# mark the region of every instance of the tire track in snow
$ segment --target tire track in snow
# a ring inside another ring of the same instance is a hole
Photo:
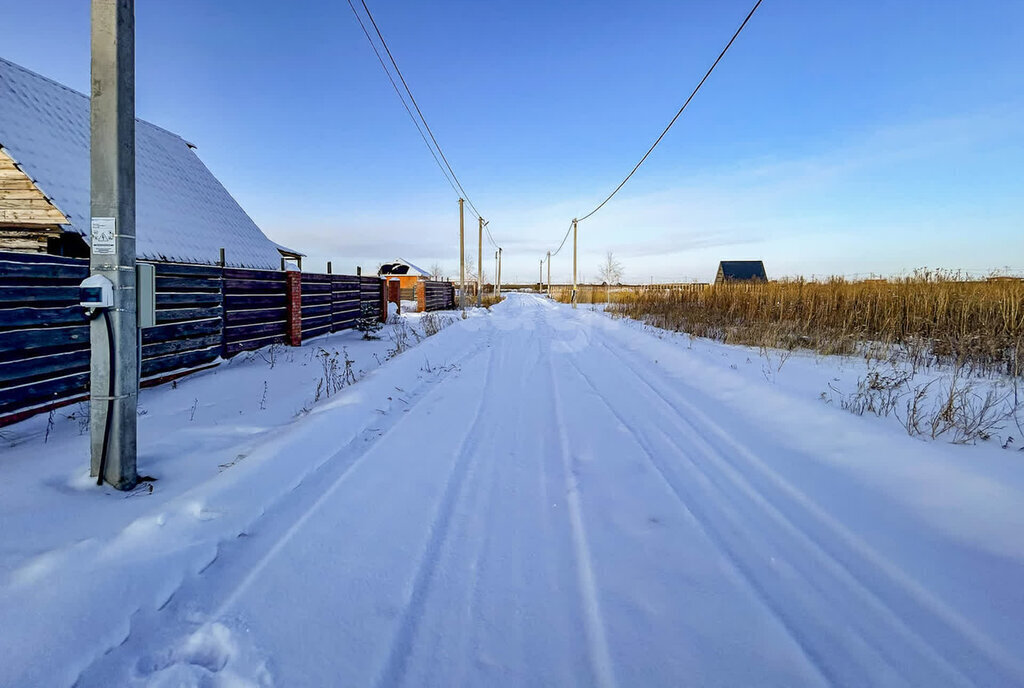
[[[559,448],[566,489],[566,496],[573,549],[584,615],[584,624],[590,661],[595,685],[610,688],[616,685],[593,568],[593,560],[588,544],[583,518],[578,484],[572,469],[571,449],[564,419],[561,410],[562,399],[559,389],[553,360],[549,352],[547,357],[552,393],[553,419],[558,434]]]
[[[396,634],[393,638],[384,664],[374,685],[383,688],[400,685],[403,680],[416,636],[425,610],[427,596],[450,531],[452,519],[456,506],[465,493],[464,488],[476,466],[472,459],[480,444],[488,436],[480,429],[481,422],[489,419],[488,412],[494,401],[494,395],[486,393],[492,383],[497,363],[492,344],[489,348],[487,370],[481,394],[473,420],[468,426],[444,490],[439,508],[430,527],[430,535],[414,577],[409,599],[403,610]]]
[[[826,683],[835,684],[834,677],[830,676],[827,668],[809,645],[807,636],[784,615],[759,583],[757,577],[734,553],[732,549],[726,546],[719,535],[709,527],[708,521],[695,512],[654,457],[656,451],[634,428],[634,424],[609,403],[603,392],[597,388],[590,376],[583,372],[571,357],[566,357],[573,368],[595,395],[630,435],[638,446],[664,486],[682,508],[698,526],[707,539],[723,554],[736,572],[745,582],[758,601],[763,605],[789,636],[808,663]]]
[[[370,452],[369,450],[402,426],[402,421],[409,415],[403,413],[372,441],[360,447],[359,440],[363,438],[361,433],[326,463],[333,463],[335,458],[354,446],[360,450],[343,467],[340,473],[319,496],[288,528],[283,534],[276,539],[273,545],[255,566],[251,568],[246,576],[233,592],[216,610],[214,618],[221,618],[242,595],[265,568],[289,542],[302,527],[333,495],[344,484],[346,479]],[[439,385],[434,385],[412,407],[417,406],[437,389]],[[482,351],[478,347],[467,360],[474,358]]]
[[[482,520],[482,527],[477,535],[478,541],[469,567],[472,577],[472,586],[467,607],[465,611],[463,625],[467,630],[463,637],[462,651],[460,655],[462,660],[456,672],[457,679],[453,681],[453,685],[467,685],[467,671],[471,653],[474,659],[479,659],[483,653],[480,629],[482,623],[479,614],[485,594],[483,583],[490,561],[489,547],[491,543],[491,535],[495,521],[495,504],[494,493],[498,482],[499,464],[504,465],[505,458],[494,455],[490,457],[485,489],[480,491],[484,514]],[[516,404],[514,415],[511,419],[504,419],[504,425],[513,429],[513,434],[520,428],[523,415],[523,404]],[[529,377],[524,374],[519,377],[519,384],[515,399],[527,399]],[[508,365],[507,357],[503,356],[498,365],[503,366]],[[495,390],[485,390],[484,393],[496,394]],[[502,354],[506,353],[506,347],[501,347]],[[515,442],[511,442],[509,446],[515,446]]]
[[[151,610],[141,609],[132,615],[127,633],[120,643],[99,654],[92,664],[79,672],[78,682],[84,685],[102,685],[106,680],[89,682],[95,672],[121,652],[131,649],[146,657],[146,649],[155,644],[171,645],[194,632],[195,621],[167,619],[180,611],[174,600],[180,598],[190,604],[193,599],[210,598],[210,589],[205,582],[212,576],[223,578],[237,571],[244,572],[237,586],[224,581],[229,591],[208,617],[210,621],[226,618],[230,610],[297,532],[346,481],[349,475],[378,444],[402,428],[403,423],[417,407],[432,397],[445,381],[444,377],[423,377],[407,391],[409,405],[368,421],[347,443],[300,478],[291,487],[263,509],[236,538],[216,543],[213,556],[197,567],[193,575],[185,577],[171,593]],[[477,358],[487,347],[478,344],[466,350],[459,362],[463,366]],[[269,537],[268,548],[257,552],[253,547],[253,537]],[[143,648],[133,647],[138,641],[146,643]]]
[[[856,655],[868,649],[904,680],[920,682],[923,674],[946,685],[956,682],[963,684],[1005,685],[1016,681],[1012,664],[991,642],[880,557],[733,438],[724,429],[674,390],[661,391],[664,385],[606,343],[598,342],[668,409],[669,420],[681,420],[689,429],[689,441],[701,449],[706,461],[697,461],[679,440],[651,421],[652,431],[676,449],[704,479],[698,483],[708,498],[691,500],[720,511],[719,518],[704,514],[703,521],[740,566],[747,569],[747,578],[769,596],[779,614],[794,619],[787,626],[809,622],[808,615],[793,614],[796,607],[817,614],[818,630],[804,636],[803,647],[823,646],[818,664],[835,665],[837,658],[846,660],[845,672],[857,672]],[[761,556],[772,558],[764,539],[793,555],[784,564],[805,583],[804,599],[794,598],[794,590],[763,588],[770,580],[749,553],[761,549]],[[684,496],[698,494],[659,458],[646,439],[633,431],[656,467],[684,503]],[[747,477],[751,472],[767,474],[774,500]],[[926,623],[912,627],[894,610],[893,597],[906,615],[930,617]],[[948,657],[962,656],[965,649],[973,650],[970,666],[955,666]],[[835,609],[846,606],[846,620],[858,629],[837,627]],[[816,537],[796,523],[808,521],[823,534]],[[744,547],[729,544],[729,538],[745,532]],[[758,535],[749,530],[756,523],[773,524]],[[834,676],[836,668],[829,667],[830,678],[846,684],[850,677]],[[941,628],[943,648],[935,647],[935,628]],[[732,532],[715,525],[720,520],[731,523]],[[711,444],[710,436],[727,446],[731,452]],[[732,457],[741,457],[746,465],[741,469]],[[870,672],[857,680],[879,679]],[[811,606],[806,598],[813,596],[819,604]],[[883,627],[891,637],[877,637]],[[594,382],[580,371],[596,393]],[[909,657],[917,657],[915,664],[908,665]],[[733,506],[727,511],[721,508],[722,503]],[[870,581],[864,580],[866,563]]]

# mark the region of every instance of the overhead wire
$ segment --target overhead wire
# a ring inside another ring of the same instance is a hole
[[[425,118],[386,41],[365,1],[361,0],[363,8],[389,60],[418,116],[414,115],[387,65],[352,0],[347,0],[351,9],[393,87],[423,140],[446,180],[458,196],[465,201],[478,217],[483,216],[473,203],[451,166]],[[499,248],[486,222],[484,225],[488,240],[495,249]]]
[[[446,180],[457,195],[461,192],[453,182],[434,149],[429,142],[420,125],[385,63],[378,49],[351,0],[347,0],[361,28],[390,82],[422,139]]]
[[[645,161],[658,145],[672,127],[715,69],[749,21],[760,5],[763,0],[757,0],[753,6],[731,38],[678,111],[640,160],[611,193],[592,210],[584,216],[577,218],[577,222],[585,220],[597,212],[616,195]]]
[[[409,87],[388,46],[367,5],[365,0],[360,0],[365,11],[400,80],[405,88],[411,101],[444,163],[459,189],[462,197],[478,217],[482,215],[472,202],[444,154],[443,150],[438,143]]]

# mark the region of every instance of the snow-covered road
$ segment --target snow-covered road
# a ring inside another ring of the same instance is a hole
[[[168,685],[396,686],[963,685],[1009,686],[1024,683],[1024,653],[1020,484],[962,470],[948,449],[897,436],[814,401],[796,401],[770,386],[743,392],[728,367],[712,368],[675,342],[666,342],[584,309],[576,311],[534,297],[514,294],[487,316],[457,323],[430,341],[453,354],[431,384],[398,389],[403,401],[331,451],[295,487],[266,506],[159,602],[136,609],[121,643],[88,663],[79,686]],[[279,460],[311,450],[301,436],[274,447]],[[216,517],[220,507],[213,496],[202,507]]]

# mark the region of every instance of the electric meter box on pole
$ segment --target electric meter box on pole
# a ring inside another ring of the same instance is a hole
[[[99,309],[105,309],[113,307],[113,285],[109,279],[102,275],[93,275],[83,280],[80,286],[80,305],[86,308]]]
[[[139,328],[154,327],[156,323],[155,266],[147,263],[137,263],[136,268],[137,314],[137,324]],[[105,275],[94,275],[85,279],[80,285],[80,303],[82,307],[99,310],[113,308],[113,284]]]

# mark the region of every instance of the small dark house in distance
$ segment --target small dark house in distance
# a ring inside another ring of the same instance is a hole
[[[731,282],[767,281],[766,272],[762,261],[720,261],[715,280],[715,285]]]

